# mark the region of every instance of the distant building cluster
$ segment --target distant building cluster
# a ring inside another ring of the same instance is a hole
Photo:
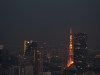
[[[68,49],[67,47],[63,48],[59,48],[49,47],[46,46],[46,44],[45,42],[43,47],[39,47],[37,41],[29,40],[25,40],[23,46],[24,47],[23,50],[19,50],[15,52],[11,52],[11,53],[6,49],[5,49],[3,45],[0,45],[0,75],[100,75],[100,50],[94,50],[88,49],[87,34],[85,33],[76,33],[72,34],[71,32],[70,36],[72,37],[71,39],[70,37],[70,43]],[[72,39],[73,38],[73,41],[72,43]],[[73,37],[71,36],[73,35]]]

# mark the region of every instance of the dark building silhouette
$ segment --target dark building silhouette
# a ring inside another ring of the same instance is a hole
[[[100,75],[100,51],[99,50],[95,50],[90,52],[92,52],[92,53],[88,55],[88,73],[91,72],[95,73],[95,75]],[[91,73],[91,75],[92,75],[92,74]]]
[[[87,34],[85,33],[75,33],[74,36],[74,63],[78,71],[79,75],[81,75],[85,72],[87,71]]]
[[[39,55],[39,51],[37,47],[37,42],[34,42],[33,40],[32,44],[30,44],[26,50],[25,55],[30,57],[30,65],[34,66],[33,67],[33,74],[36,75],[38,74],[39,66],[39,60],[40,56]]]
[[[27,47],[25,54],[27,56],[31,56],[33,54],[31,52],[35,50],[36,52],[37,48],[37,42],[32,42],[32,44],[28,45],[28,49]]]
[[[75,65],[73,64],[70,65],[70,66],[64,69],[63,74],[64,75],[78,75],[78,73]]]
[[[48,56],[47,58],[47,53],[44,53],[43,56],[43,72],[49,72],[50,70],[50,64]]]
[[[56,57],[52,57],[50,63],[52,64],[50,66],[52,75],[60,75],[61,70],[61,66],[62,58],[61,60],[58,56]]]
[[[100,75],[100,67],[96,67],[98,66],[94,67],[96,66],[92,67],[89,67],[87,72],[88,72],[89,74],[88,75],[90,74],[90,75],[93,75],[91,74],[89,72],[93,72],[94,74],[95,75]]]
[[[99,67],[100,69],[100,54],[94,56],[93,66]]]
[[[1,74],[0,72],[1,75],[6,75],[6,71],[8,66],[8,62],[7,64],[8,60],[8,50],[6,49],[1,49],[0,52],[0,70]]]
[[[19,56],[24,56],[24,51],[23,50],[19,50],[18,53]]]
[[[27,50],[29,45],[32,44],[33,40],[27,41],[28,40],[24,40],[24,55],[26,51]]]
[[[10,55],[9,60],[9,66],[18,66],[18,57],[13,55]]]

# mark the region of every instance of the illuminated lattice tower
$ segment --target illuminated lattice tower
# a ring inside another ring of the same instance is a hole
[[[73,65],[73,51],[72,38],[72,28],[70,28],[70,40],[68,52],[68,56],[67,67],[69,67],[72,63]]]

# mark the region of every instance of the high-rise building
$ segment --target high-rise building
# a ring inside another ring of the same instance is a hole
[[[8,65],[7,61],[8,63],[8,50],[6,49],[1,49],[0,52],[0,71],[1,71],[3,72],[2,73],[2,74],[1,73],[1,72],[0,73],[0,75],[2,75],[6,75],[6,72]]]
[[[37,42],[32,42],[32,43],[27,45],[27,50],[26,48],[25,54],[26,56],[30,56],[35,55],[31,52],[36,51],[37,51]]]
[[[40,51],[37,46],[37,42],[33,41],[32,44],[30,44],[26,50],[25,55],[25,56],[29,56],[30,58],[30,65],[34,66],[33,67],[33,74],[36,75],[38,74],[40,64],[41,60],[40,61],[41,55]]]
[[[20,66],[12,66],[8,68],[8,74],[11,75],[20,75],[21,74],[20,70]]]
[[[83,75],[81,74],[87,70],[87,34],[85,33],[75,33],[74,36],[74,63],[78,71],[79,75]]]
[[[33,66],[27,66],[23,67],[19,66],[9,66],[8,69],[8,74],[6,75],[34,75],[33,72]]]
[[[25,75],[33,75],[33,66],[26,66],[25,69]]]
[[[13,65],[14,66],[18,66],[18,57],[13,55],[10,55],[9,58],[9,66]]]
[[[100,70],[99,72],[100,66],[100,50],[90,50],[92,49],[88,50],[88,73],[90,73],[87,75],[89,75],[89,74],[92,75],[92,74],[90,74],[92,72],[95,73],[94,75],[100,75]]]
[[[27,56],[18,56],[18,65],[23,67],[28,66],[32,65],[30,63],[31,57]]]
[[[18,53],[19,57],[21,55],[22,56],[23,55],[24,57],[24,51],[23,50],[19,50]]]
[[[28,41],[24,40],[24,55],[26,51],[27,48],[28,50],[28,46],[31,44],[32,44],[33,41],[32,40]]]
[[[50,58],[48,58],[47,53],[44,53],[43,56],[43,72],[47,72],[50,71]]]
[[[52,75],[60,75],[61,73],[61,67],[62,59],[57,56],[55,57],[51,57],[50,66]]]

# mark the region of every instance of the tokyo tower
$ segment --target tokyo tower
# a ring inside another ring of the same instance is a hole
[[[73,52],[72,39],[72,28],[70,28],[70,40],[68,52],[68,59],[66,67],[69,67],[72,63],[73,65]]]

